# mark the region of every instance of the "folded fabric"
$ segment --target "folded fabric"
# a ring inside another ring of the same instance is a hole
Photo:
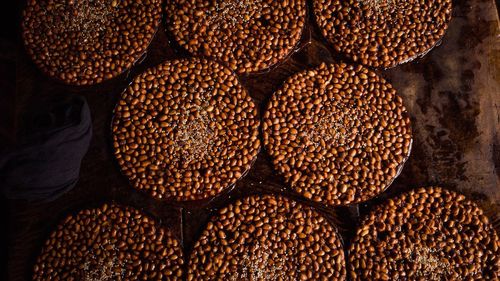
[[[74,187],[78,181],[81,162],[88,149],[92,134],[91,118],[89,109],[85,98],[75,95],[66,95],[38,105],[27,112],[25,123],[21,128],[21,133],[19,145],[0,156],[0,186],[7,198],[32,200],[41,199],[50,201],[58,197]]]

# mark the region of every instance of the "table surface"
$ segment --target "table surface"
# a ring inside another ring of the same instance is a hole
[[[337,226],[347,245],[361,219],[374,205],[379,204],[386,198],[420,186],[438,185],[462,192],[475,199],[486,211],[500,233],[500,30],[495,0],[458,0],[454,2],[453,17],[442,43],[421,59],[387,70],[377,71],[391,82],[402,97],[411,116],[414,138],[411,155],[401,174],[384,194],[366,203],[345,207],[328,207],[307,202],[288,188],[281,176],[275,172],[267,155],[262,151],[248,174],[231,189],[203,205],[168,203],[157,201],[132,188],[121,174],[111,149],[110,126],[113,108],[121,93],[132,79],[147,68],[170,59],[189,56],[171,40],[162,27],[156,35],[143,60],[126,73],[110,81],[91,87],[78,87],[63,85],[43,75],[34,65],[24,51],[21,39],[17,41],[16,96],[16,110],[21,118],[26,105],[51,96],[63,93],[75,93],[85,96],[89,104],[93,120],[93,137],[89,150],[82,163],[81,176],[76,188],[51,203],[9,201],[8,266],[9,280],[30,280],[34,261],[49,233],[62,218],[83,208],[93,207],[105,202],[115,202],[144,209],[158,219],[181,240],[187,258],[194,242],[212,214],[221,207],[239,197],[265,193],[283,194],[315,207]],[[308,27],[299,48],[283,63],[266,73],[240,77],[242,82],[262,111],[273,92],[279,88],[285,79],[294,73],[317,65],[322,62],[349,61],[333,51],[323,41],[309,14]]]

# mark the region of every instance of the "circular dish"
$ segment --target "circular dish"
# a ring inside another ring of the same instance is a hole
[[[446,0],[362,0],[313,0],[314,12],[319,27],[323,35],[336,51],[344,54],[356,62],[373,67],[389,68],[424,55],[436,45],[444,35],[452,15],[452,0]]]
[[[222,62],[233,70],[240,74],[262,71],[271,67],[284,59],[292,52],[300,40],[305,23],[307,9],[305,0],[289,0],[285,1],[263,0],[224,0],[220,1],[186,0],[174,0],[168,2],[166,7],[167,23],[168,29],[180,45],[192,54],[210,57]]]
[[[148,70],[136,77],[123,94],[116,107],[112,128],[115,154],[122,171],[136,189],[145,191],[157,199],[173,199],[178,201],[199,200],[215,196],[225,188],[234,184],[252,165],[260,148],[259,133],[258,129],[260,123],[255,105],[234,74],[227,68],[213,61],[195,58],[169,61]]]
[[[29,0],[24,11],[22,25],[24,43],[27,51],[36,65],[47,75],[67,84],[78,85],[89,85],[99,83],[117,76],[129,68],[143,55],[152,39],[160,23],[161,17],[161,0],[147,0],[143,1],[127,0],[112,0],[108,1],[86,0],[71,0],[67,1],[57,0]]]
[[[349,267],[351,280],[430,280],[498,280],[500,276],[500,241],[488,219],[476,204],[468,200],[462,195],[436,187],[418,189],[389,200],[369,214],[358,230],[350,247],[349,258]]]
[[[295,191],[312,200],[332,205],[345,205],[365,201],[384,191],[397,176],[409,155],[412,141],[411,126],[401,99],[389,83],[375,73],[363,67],[344,64],[323,64],[316,68],[295,74],[286,80],[283,87],[274,94],[264,115],[263,128],[264,143],[276,169],[282,174]]]
[[[341,239],[325,218],[310,208],[288,199],[269,195],[248,197],[237,201],[219,211],[219,215],[213,218],[196,243],[190,258],[187,280],[345,280],[346,274],[344,255]]]
[[[148,216],[134,208],[115,205],[109,205],[105,204],[99,208],[83,210],[77,214],[68,216],[51,234],[38,257],[34,268],[33,279],[38,281],[45,280],[153,280],[181,280],[183,263],[183,253],[179,242],[165,229]]]

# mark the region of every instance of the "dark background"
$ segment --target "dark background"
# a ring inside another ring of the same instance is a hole
[[[500,172],[500,36],[498,14],[493,0],[456,0],[454,4],[453,18],[442,43],[423,58],[379,73],[390,80],[403,98],[412,119],[414,139],[412,153],[401,174],[384,194],[368,203],[344,207],[331,208],[311,203],[337,226],[347,245],[360,219],[373,205],[378,204],[388,197],[419,186],[439,185],[462,192],[476,200],[486,211],[500,232]],[[145,69],[169,59],[187,56],[166,34],[163,25],[153,40],[144,59],[128,72],[107,82],[92,87],[78,87],[63,85],[43,75],[34,65],[24,51],[20,31],[20,12],[24,4],[20,1],[15,12],[1,19],[7,22],[0,43],[0,92],[0,153],[9,149],[16,143],[18,129],[27,107],[57,94],[73,93],[85,96],[91,109],[94,135],[88,152],[83,161],[80,181],[72,191],[50,203],[17,201],[6,201],[2,204],[6,234],[2,251],[8,260],[6,273],[8,280],[30,280],[33,263],[51,229],[69,213],[113,201],[143,209],[158,219],[181,240],[187,258],[194,242],[209,218],[217,209],[238,197],[259,193],[283,194],[304,201],[288,189],[281,176],[274,171],[266,154],[262,151],[252,169],[234,188],[203,204],[175,204],[157,201],[133,189],[121,174],[112,154],[110,136],[110,124],[115,103],[132,78]],[[272,94],[288,76],[298,71],[317,65],[322,62],[349,61],[329,49],[317,31],[311,15],[299,49],[281,65],[266,73],[240,77],[247,90],[262,110]]]

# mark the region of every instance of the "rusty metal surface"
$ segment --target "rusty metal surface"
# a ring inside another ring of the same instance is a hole
[[[217,209],[238,197],[260,193],[273,193],[286,195],[316,207],[337,226],[347,245],[359,221],[373,205],[383,203],[384,198],[421,186],[437,185],[460,191],[476,200],[486,211],[500,232],[500,30],[495,2],[491,0],[454,1],[453,19],[442,43],[423,58],[392,69],[378,72],[392,82],[402,97],[411,116],[414,138],[412,153],[401,174],[387,191],[372,201],[354,206],[332,208],[309,203],[291,191],[272,167],[266,152],[261,151],[252,169],[234,188],[203,204],[167,204],[153,199],[129,186],[126,179],[121,175],[111,150],[110,126],[113,109],[118,97],[134,76],[146,69],[165,60],[186,56],[169,38],[163,30],[158,31],[145,58],[128,73],[100,85],[89,87],[71,87],[56,82],[40,73],[26,55],[19,39],[16,89],[17,111],[21,112],[26,105],[56,94],[75,93],[86,96],[92,113],[94,134],[89,151],[82,164],[81,177],[75,189],[51,203],[12,201],[8,202],[10,224],[8,238],[9,255],[8,272],[10,280],[30,280],[33,263],[46,237],[61,218],[82,208],[96,206],[103,202],[113,201],[144,209],[170,228],[183,244],[186,256],[209,218]],[[325,45],[310,16],[308,29],[299,50],[282,64],[268,72],[240,78],[262,111],[271,95],[291,74],[323,62],[345,60]]]

